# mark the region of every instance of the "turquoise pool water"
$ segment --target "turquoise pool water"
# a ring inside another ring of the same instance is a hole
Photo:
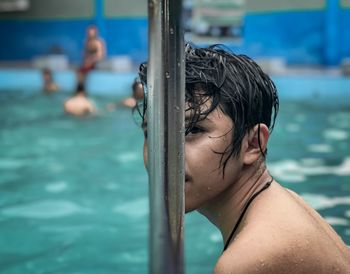
[[[102,112],[97,117],[75,118],[63,115],[62,104],[66,94],[49,95],[1,92],[0,97],[0,272],[13,274],[32,273],[147,273],[147,256],[148,204],[147,175],[143,167],[142,156],[142,133],[135,124],[129,110],[119,109],[113,112]],[[312,105],[282,102],[278,124],[271,138],[268,161],[271,171],[280,182],[299,193],[315,207],[333,226],[349,246],[350,241],[350,104],[340,109],[319,107]],[[186,217],[185,239],[186,267],[187,273],[210,273],[222,248],[220,233],[200,215],[193,213]],[[98,106],[102,109],[113,98],[93,97]]]

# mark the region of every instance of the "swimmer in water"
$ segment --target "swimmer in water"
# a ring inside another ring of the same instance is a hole
[[[137,104],[138,101],[143,99],[144,97],[144,91],[142,83],[140,82],[138,78],[136,78],[132,86],[132,96],[127,98],[122,101],[122,105],[126,107],[134,108]]]
[[[214,270],[215,274],[233,273],[237,274],[258,273],[280,274],[285,273],[315,273],[319,274],[342,273],[350,273],[350,250],[343,241],[326,221],[297,194],[279,184],[269,173],[266,163],[268,141],[274,127],[279,107],[278,95],[274,84],[255,62],[245,55],[237,55],[217,45],[201,49],[187,43],[185,51],[186,69],[185,110],[185,212],[196,210],[203,215],[220,230],[223,242],[223,251],[219,257]],[[144,145],[144,160],[146,169],[148,165],[147,134],[147,117],[143,115]],[[147,86],[147,63],[140,66],[140,79]],[[145,113],[146,103],[138,113]]]
[[[44,92],[48,94],[51,93],[57,92],[59,89],[58,85],[55,83],[53,79],[51,70],[47,68],[46,68],[42,70],[42,73],[44,85]]]
[[[92,101],[87,98],[87,95],[84,88],[83,82],[79,80],[79,83],[76,90],[75,94],[70,98],[64,102],[64,109],[65,113],[70,114],[76,116],[83,116],[91,114],[96,114],[97,112],[95,105]]]
[[[112,103],[107,105],[107,110],[111,111],[115,109],[120,105],[124,107],[132,108],[136,107],[138,101],[142,101],[144,98],[144,91],[143,86],[139,79],[140,78],[136,78],[133,83],[132,86],[132,96],[124,99],[121,103]]]

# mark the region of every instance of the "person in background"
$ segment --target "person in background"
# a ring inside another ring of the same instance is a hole
[[[122,105],[126,107],[134,108],[137,104],[138,101],[143,99],[144,97],[144,89],[142,84],[138,78],[136,78],[133,83],[132,88],[132,96],[127,98],[122,101]]]
[[[119,103],[112,103],[107,105],[107,110],[111,111],[115,109],[120,105],[124,107],[132,108],[136,107],[138,101],[143,100],[144,96],[144,91],[143,86],[139,78],[136,78],[133,83],[132,86],[132,96],[127,98],[126,98]]]
[[[44,84],[43,86],[44,92],[50,94],[48,93],[53,93],[58,91],[59,89],[58,85],[55,83],[53,79],[51,70],[47,68],[44,68],[42,71],[43,80]]]
[[[71,98],[67,99],[64,103],[64,109],[65,113],[70,114],[76,116],[83,116],[91,114],[96,114],[97,112],[95,105],[92,101],[87,98],[87,95],[84,88],[84,85],[80,82],[75,93]]]
[[[82,66],[80,67],[79,71],[84,75],[96,68],[97,63],[105,58],[106,53],[104,41],[99,37],[97,27],[93,25],[92,25],[87,28],[86,33],[86,38],[84,46],[84,53]]]
[[[186,67],[185,116],[185,212],[196,210],[203,215],[220,230],[223,242],[223,251],[219,257],[214,270],[214,274],[237,274],[258,273],[280,274],[284,273],[327,274],[333,273],[350,274],[350,250],[329,224],[297,194],[278,183],[270,174],[266,162],[268,140],[273,129],[279,108],[279,100],[275,85],[254,61],[244,55],[237,55],[217,45],[206,48],[199,48],[186,44],[185,55]],[[143,120],[144,140],[144,161],[147,169],[149,156],[148,152],[146,103],[139,111]],[[143,83],[147,85],[147,63],[140,66],[140,77]]]
[[[85,87],[86,89],[86,76],[91,70],[95,69],[98,63],[105,58],[106,53],[104,41],[99,36],[97,26],[92,25],[87,28],[86,33],[86,39],[84,45],[84,49],[83,62],[80,68],[76,72],[77,76],[77,80],[76,96],[72,97],[71,99],[79,99],[80,105],[83,109],[88,110],[88,113],[95,112],[95,108],[93,107],[93,103],[88,100],[86,94]],[[72,101],[76,103],[76,100]],[[80,109],[78,112],[80,113]]]

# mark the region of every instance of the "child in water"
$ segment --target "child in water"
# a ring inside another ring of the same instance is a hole
[[[143,85],[140,81],[139,78],[135,78],[133,82],[132,87],[132,96],[128,97],[117,103],[111,103],[106,106],[107,111],[112,111],[120,107],[135,108],[138,102],[143,100],[144,98],[144,92]]]
[[[80,73],[78,73],[78,82],[76,90],[73,96],[72,96],[65,101],[63,106],[64,108],[65,113],[68,114],[75,116],[84,116],[98,113],[95,105],[93,101],[89,99],[85,90],[84,79],[84,75]]]
[[[51,70],[47,68],[45,68],[42,70],[43,82],[43,88],[45,93],[53,93],[58,91],[59,89],[58,85],[54,82]]]
[[[136,78],[133,83],[132,88],[132,96],[127,98],[122,101],[122,104],[123,106],[132,108],[136,107],[138,101],[143,99],[144,97],[144,91],[142,83],[140,82],[138,78]]]
[[[203,215],[221,231],[224,246],[223,251],[217,262],[214,270],[215,274],[280,273],[350,273],[350,253],[349,249],[328,223],[297,194],[279,184],[270,174],[266,165],[267,146],[270,135],[274,127],[279,107],[278,95],[274,84],[255,62],[243,55],[236,55],[218,46],[203,48],[186,45],[185,53],[186,63],[186,87],[185,94],[186,102],[185,122],[186,126],[185,149],[185,212],[196,210]],[[145,133],[144,158],[146,169],[148,161],[146,116],[143,116],[143,128]],[[147,63],[140,66],[140,78],[146,86]],[[146,113],[144,108],[139,113]]]

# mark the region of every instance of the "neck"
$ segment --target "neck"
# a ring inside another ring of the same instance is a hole
[[[266,168],[265,163],[261,161],[257,166],[244,167],[237,181],[233,182],[223,193],[216,197],[211,201],[209,206],[204,206],[198,211],[209,219],[221,232],[224,242],[226,242],[233,228],[240,216],[244,207],[252,195],[260,190],[271,178]]]

